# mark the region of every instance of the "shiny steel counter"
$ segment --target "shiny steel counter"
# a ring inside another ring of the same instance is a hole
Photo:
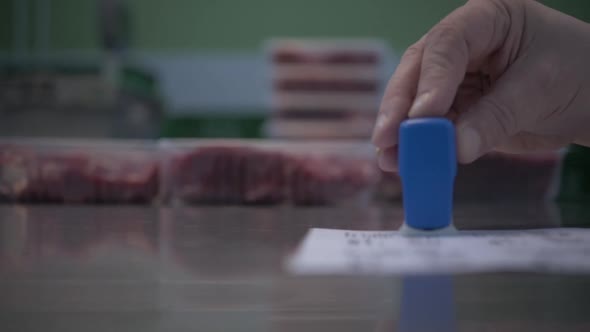
[[[241,208],[236,207],[154,208],[127,206],[0,206],[0,331],[382,331],[590,331],[590,278],[586,276],[527,274],[483,274],[446,277],[298,277],[287,275],[281,265],[311,227],[381,230],[397,229],[402,221],[402,212],[399,206],[360,208]],[[569,226],[590,227],[590,215],[586,208],[510,203],[512,204],[458,205],[455,212],[456,225],[462,229],[506,229]],[[430,304],[444,307],[435,315],[426,309]]]

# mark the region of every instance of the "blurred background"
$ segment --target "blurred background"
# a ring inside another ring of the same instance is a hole
[[[405,49],[427,32],[430,27],[465,1],[458,0],[166,0],[0,0],[0,136],[132,138],[190,137],[274,138],[289,139],[369,139],[383,89]],[[590,164],[590,148],[572,147],[566,154],[555,152],[522,158],[500,155],[487,156],[469,166],[462,166],[455,195],[460,199],[489,199],[517,197],[542,198],[549,194],[564,200],[590,200],[590,177],[585,175]],[[543,0],[545,4],[590,23],[590,2],[586,0]],[[379,196],[396,200],[402,195],[398,175],[383,173],[378,190]]]
[[[290,47],[306,56],[334,51],[332,41],[320,42],[318,47],[309,49],[307,41],[318,39],[354,39],[335,52],[357,52],[364,47],[375,51],[377,55],[369,86],[332,82],[332,93],[323,96],[323,102],[348,96],[354,88],[373,94],[353,108],[363,110],[363,129],[351,135],[368,136],[384,80],[394,71],[398,58],[409,45],[449,12],[464,2],[460,0],[249,0],[0,0],[0,136],[73,136],[150,138],[155,137],[225,137],[304,136],[317,134],[301,132],[295,121],[319,119],[326,123],[354,118],[340,107],[324,106],[325,110],[311,109],[301,110],[301,99],[309,98],[309,91],[327,91],[331,88],[306,83],[276,87],[273,82],[281,62],[270,56],[282,48]],[[583,0],[546,0],[546,4],[585,20],[590,20],[590,2]],[[268,122],[282,110],[288,111],[280,118],[290,120],[271,127]],[[281,44],[282,39],[294,37],[305,40],[294,46]],[[305,96],[298,92],[284,97],[283,91],[308,92]]]

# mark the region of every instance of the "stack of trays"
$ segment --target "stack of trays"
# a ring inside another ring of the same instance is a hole
[[[289,138],[368,138],[373,128],[382,89],[383,66],[386,48],[382,42],[373,40],[304,40],[282,39],[269,42],[267,48],[268,60],[271,66],[271,78],[272,82],[271,95],[273,112],[267,128],[270,137]]]

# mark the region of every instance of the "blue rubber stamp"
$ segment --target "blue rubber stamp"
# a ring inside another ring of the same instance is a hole
[[[444,118],[421,118],[402,121],[399,132],[399,169],[403,190],[403,204],[405,212],[405,222],[407,227],[418,230],[434,230],[452,227],[452,211],[454,182],[457,171],[455,132],[452,122]]]

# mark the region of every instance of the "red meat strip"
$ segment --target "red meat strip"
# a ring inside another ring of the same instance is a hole
[[[40,203],[143,203],[153,201],[158,195],[158,169],[156,160],[146,162],[146,158],[134,159],[132,154],[126,158],[116,157],[108,153],[94,152],[72,152],[44,151],[36,154],[30,150],[20,148],[6,148],[0,147],[0,199],[4,201]]]
[[[170,172],[173,196],[181,201],[189,203],[222,204],[277,204],[287,202],[298,204],[312,205],[333,203],[352,197],[366,189],[374,183],[374,170],[371,163],[359,160],[324,156],[310,156],[304,157],[281,152],[254,148],[238,147],[211,146],[198,148],[190,152],[183,154],[172,161]]]
[[[203,147],[177,158],[171,168],[172,185],[176,196],[186,202],[216,204],[241,204],[245,203],[254,204],[267,204],[278,203],[284,199],[283,188],[282,157],[275,153],[270,153],[254,149],[233,147]]]

